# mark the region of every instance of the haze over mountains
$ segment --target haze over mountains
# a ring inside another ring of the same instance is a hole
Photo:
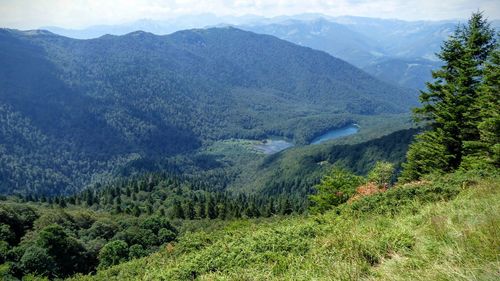
[[[273,18],[265,18],[257,16],[231,17],[220,17],[210,14],[195,16],[186,16],[164,21],[142,20],[128,24],[92,26],[81,30],[64,29],[55,27],[47,27],[43,28],[58,34],[70,37],[83,39],[94,38],[107,34],[121,35],[139,30],[160,34],[168,34],[183,29],[211,26],[232,25],[242,29],[264,34],[268,34],[301,45],[325,51],[362,69],[382,80],[413,89],[422,89],[426,81],[431,79],[430,71],[438,67],[440,63],[434,55],[439,51],[441,42],[450,35],[458,21],[454,20],[446,21],[408,21],[347,16],[339,17],[331,17],[319,14],[305,14],[293,16],[281,16]],[[500,20],[491,22],[496,27],[500,27]]]
[[[298,143],[306,143],[325,129],[357,120],[355,115],[372,115],[407,112],[417,102],[415,92],[402,89],[380,81],[351,65],[323,52],[300,46],[266,35],[261,35],[233,28],[213,28],[209,29],[181,31],[167,36],[160,36],[144,32],[135,32],[122,36],[109,35],[90,40],[76,40],[41,31],[0,30],[0,136],[2,148],[1,192],[21,191],[26,187],[37,193],[66,192],[80,188],[103,173],[109,173],[132,161],[147,157],[160,158],[191,151],[210,141],[231,138],[257,139],[275,135],[291,138]]]

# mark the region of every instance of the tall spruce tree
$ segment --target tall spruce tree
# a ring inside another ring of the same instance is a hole
[[[479,168],[484,169],[500,167],[500,46],[498,43],[492,52],[484,68],[484,77],[483,82],[480,88],[480,96],[474,106],[479,113],[480,121],[478,124],[478,128],[480,136],[478,140],[466,141],[464,147],[468,155],[464,159],[463,165],[467,168]]]
[[[420,97],[423,106],[415,110],[415,120],[423,124],[428,130],[418,136],[409,149],[401,180],[405,181],[419,179],[422,175],[434,172],[447,172],[457,169],[470,151],[466,148],[468,142],[480,140],[479,124],[482,120],[480,107],[474,106],[480,100],[485,61],[495,46],[495,33],[481,13],[473,13],[466,26],[459,25],[452,36],[444,43],[437,56],[445,63],[439,70],[433,72],[434,83],[427,83],[427,91],[422,91]]]

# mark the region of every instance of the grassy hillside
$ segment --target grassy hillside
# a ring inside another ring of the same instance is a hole
[[[196,232],[182,236],[178,243],[170,244],[158,253],[101,271],[97,275],[76,277],[71,280],[304,280],[494,280],[498,279],[500,228],[500,182],[498,177],[483,178],[472,173],[465,174],[455,173],[395,187],[386,192],[364,197],[354,202],[342,205],[323,215],[303,217],[291,217],[287,219],[240,220],[212,232]]]

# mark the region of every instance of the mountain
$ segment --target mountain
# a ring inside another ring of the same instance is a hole
[[[221,17],[208,13],[195,16],[184,16],[167,20],[140,20],[135,22],[117,25],[93,26],[79,30],[64,29],[55,27],[46,27],[52,32],[66,36],[83,39],[94,38],[107,34],[121,35],[138,30],[150,32],[157,34],[168,34],[182,29],[211,26],[235,26],[242,29],[262,34],[272,35],[299,45],[321,50],[361,68],[377,78],[394,84],[413,89],[423,89],[423,81],[428,81],[431,76],[430,71],[440,65],[435,53],[439,51],[440,45],[453,31],[458,21],[454,20],[444,21],[410,21],[349,16],[333,17],[320,14],[302,14],[290,16],[281,16],[270,18],[250,15],[239,17]],[[491,21],[493,27],[499,29],[500,21]]]
[[[426,21],[409,21],[354,17],[327,17],[318,15],[318,17],[306,17],[300,20],[287,20],[271,23],[259,23],[241,26],[244,29],[259,33],[272,35],[300,45],[324,51],[336,57],[340,58],[361,68],[377,78],[394,84],[413,89],[423,89],[425,81],[431,80],[431,71],[437,68],[440,64],[434,54],[439,50],[441,42],[449,36],[453,30],[455,23],[450,21],[440,21],[436,22]]]
[[[457,21],[408,21],[370,18],[346,16],[335,18],[334,21],[347,27],[353,31],[370,38],[377,46],[383,50],[385,54],[393,57],[404,58],[422,58],[436,61],[435,53],[439,51],[442,43],[455,29]]]
[[[383,58],[364,67],[363,70],[371,74],[381,80],[388,82],[395,83],[403,87],[414,89],[425,89],[425,83],[433,80],[431,72],[441,66],[440,62],[433,61],[420,58],[410,59],[388,58]]]
[[[233,24],[235,25],[266,21],[267,22],[272,22],[272,20],[267,20],[260,16],[251,15],[241,16],[219,16],[209,13],[194,15],[185,15],[163,20],[141,19],[136,21],[119,24],[109,25],[94,25],[79,29],[62,28],[55,26],[49,26],[40,28],[60,35],[77,39],[93,39],[107,34],[114,35],[123,35],[140,30],[153,33],[159,35],[163,35],[186,29],[201,28],[226,24]]]
[[[75,192],[91,181],[99,181],[126,164],[144,157],[159,159],[193,151],[211,141],[232,138],[259,139],[275,135],[306,141],[314,136],[313,124],[321,124],[320,131],[342,123],[356,121],[356,115],[370,115],[405,112],[417,102],[415,93],[397,88],[380,81],[351,65],[320,51],[298,46],[271,36],[261,35],[232,28],[207,29],[182,31],[166,36],[159,36],[144,32],[136,32],[121,36],[105,36],[89,40],[77,40],[56,35],[46,31],[21,31],[2,29],[0,33],[0,136],[2,153],[0,160],[0,192],[5,193],[30,191],[38,193],[56,193]],[[290,127],[290,122],[304,125]]]
[[[327,20],[323,18],[309,20],[288,20],[276,23],[260,25],[262,24],[241,26],[243,29],[259,33],[272,35],[299,45],[310,47],[314,49],[321,50],[347,61],[359,67],[363,67],[364,65],[380,56],[385,55],[382,50],[372,43],[370,38],[354,31],[344,25]]]

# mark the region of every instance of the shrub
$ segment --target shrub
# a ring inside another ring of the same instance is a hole
[[[121,240],[116,240],[106,244],[99,253],[99,268],[102,269],[109,267],[113,265],[116,265],[127,260],[129,255],[129,251],[128,246],[126,242]]]

